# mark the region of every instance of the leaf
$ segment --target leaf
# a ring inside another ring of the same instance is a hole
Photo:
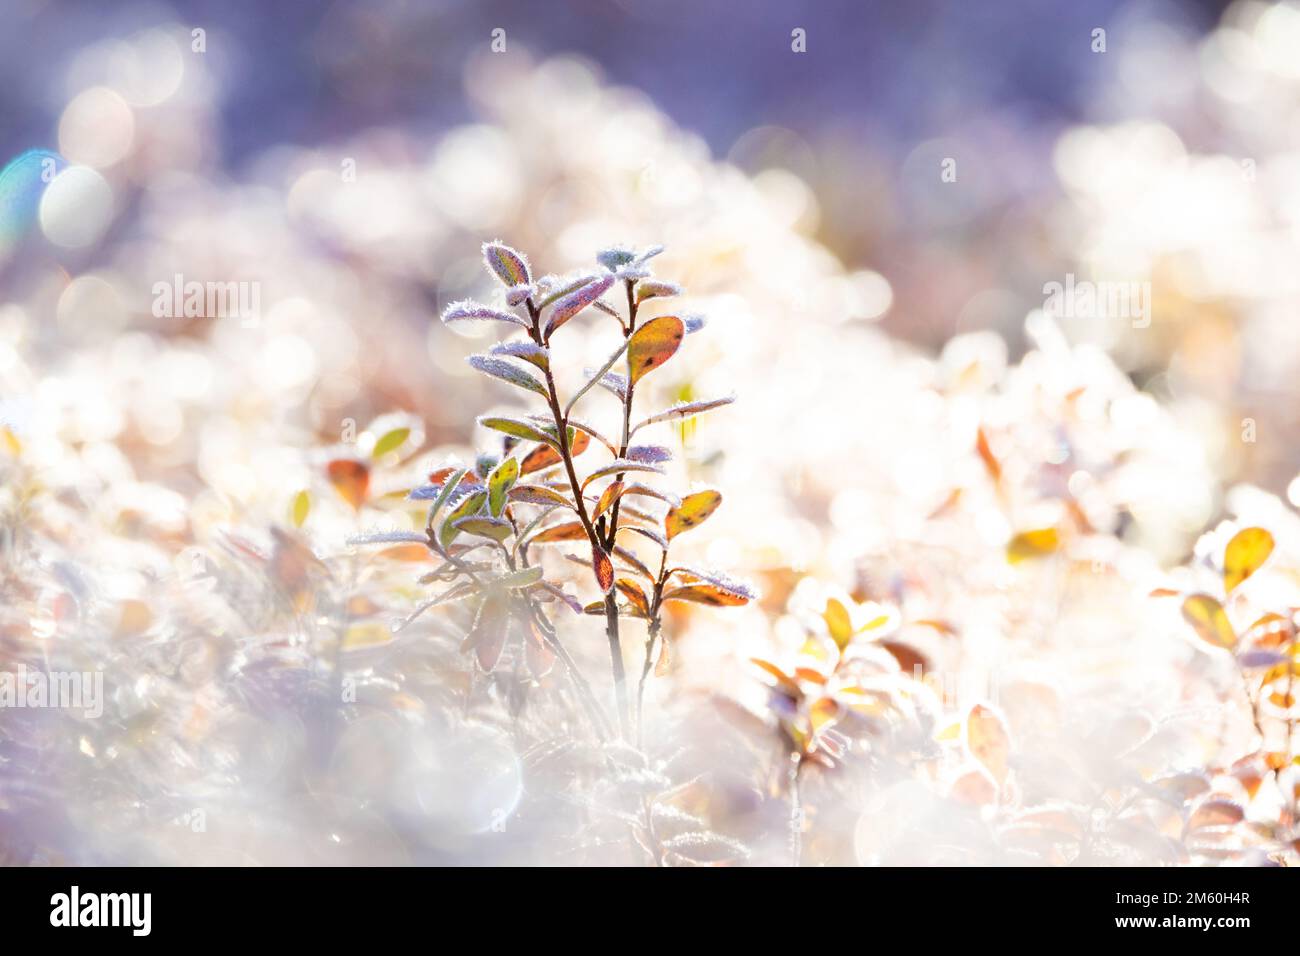
[[[614,282],[614,276],[606,275],[592,281],[559,299],[552,308],[546,327],[544,339],[548,343],[551,336],[562,326],[606,292]]]
[[[613,455],[617,456],[617,448],[606,438],[599,432],[590,425],[572,418],[568,418],[568,424],[573,428],[602,443]]]
[[[715,399],[681,402],[648,417],[631,429],[633,433],[641,428],[652,424],[677,419],[684,419],[735,402],[735,395]]]
[[[1028,559],[1045,556],[1054,552],[1059,547],[1059,533],[1055,527],[1044,528],[1018,532],[1006,546],[1006,555],[1009,563],[1015,564]]]
[[[492,471],[487,480],[489,496],[489,511],[495,517],[499,517],[503,511],[507,494],[514,485],[520,473],[520,466],[517,459],[509,456]]]
[[[967,749],[989,771],[995,781],[1000,785],[1005,782],[1009,770],[1010,738],[1002,719],[991,709],[982,705],[974,705],[967,716],[965,731]]]
[[[614,567],[609,554],[599,547],[594,547],[592,553],[592,567],[597,584],[603,592],[608,593],[614,588]]]
[[[348,538],[346,543],[350,546],[366,545],[380,543],[419,543],[423,544],[428,540],[424,534],[408,531],[388,531],[358,535]]]
[[[650,614],[649,601],[640,585],[631,578],[621,577],[616,580],[615,584],[617,588],[640,613],[644,617],[648,618]]]
[[[653,464],[660,464],[672,459],[672,453],[668,448],[658,445],[640,445],[629,447],[623,456],[629,460]]]
[[[637,329],[630,338],[627,347],[628,364],[630,384],[634,385],[643,377],[651,371],[667,362],[677,350],[685,334],[685,328],[681,318],[669,315],[654,318]]]
[[[652,279],[639,282],[636,289],[635,300],[638,304],[648,299],[658,297],[668,297],[680,295],[683,290],[681,286],[674,282]]]
[[[472,367],[485,374],[521,388],[534,392],[544,397],[548,395],[546,387],[529,373],[505,360],[487,355],[476,354],[467,357],[466,361]]]
[[[1267,530],[1257,527],[1248,527],[1236,533],[1227,545],[1225,552],[1223,577],[1225,592],[1230,593],[1263,565],[1274,549],[1274,538]]]
[[[293,525],[297,528],[301,528],[309,514],[311,506],[311,498],[309,492],[301,489],[295,496],[291,508],[291,518]]]
[[[704,582],[712,585],[735,596],[749,600],[757,600],[759,596],[758,591],[748,584],[731,578],[719,572],[713,571],[704,571],[687,568],[675,568],[670,573],[670,577],[674,574],[681,575],[684,583],[693,583]]]
[[[550,367],[549,350],[530,341],[511,342],[499,343],[489,350],[489,354],[496,356],[505,356],[520,359],[528,362],[544,372]]]
[[[1238,641],[1232,625],[1219,601],[1213,597],[1204,593],[1192,595],[1185,599],[1182,605],[1182,615],[1205,643],[1215,647],[1232,650]]]
[[[751,662],[777,680],[779,686],[788,694],[796,700],[803,696],[803,691],[795,680],[784,672],[780,667],[766,660],[758,658],[750,658]]]
[[[692,584],[664,592],[662,600],[686,601],[713,606],[739,606],[747,603],[748,598],[712,584]]]
[[[526,259],[521,253],[500,242],[483,243],[482,252],[488,269],[506,286],[513,286],[530,283],[531,279]]]
[[[624,486],[623,482],[619,481],[614,481],[602,493],[593,513],[592,518],[598,517],[611,507],[623,492]]]
[[[561,462],[562,458],[557,448],[547,444],[535,449],[524,458],[521,467],[521,474],[528,474],[545,469]],[[576,457],[586,450],[589,445],[590,440],[586,433],[574,429],[570,435],[570,457]],[[547,442],[553,441],[548,434]]]
[[[829,634],[841,651],[847,647],[854,633],[850,615],[848,611],[840,601],[832,597],[828,598],[823,616],[828,629]]]
[[[628,390],[628,385],[626,377],[617,373],[612,372],[608,372],[600,378],[599,383],[602,387],[613,394],[621,400],[626,402]]]
[[[343,498],[356,510],[360,510],[368,495],[370,476],[370,470],[365,463],[351,459],[336,459],[327,464],[327,478]]]
[[[485,516],[472,516],[454,522],[456,529],[473,535],[501,542],[509,538],[513,530],[509,522],[500,518]]]
[[[681,505],[671,509],[665,518],[665,529],[668,542],[679,534],[692,529],[708,519],[721,503],[722,497],[718,491],[704,491],[686,496],[682,501]]]
[[[397,449],[407,440],[411,432],[410,427],[400,427],[391,430],[377,440],[372,450],[371,457],[376,460],[388,453]]]
[[[541,582],[543,575],[543,570],[541,566],[536,566],[509,573],[485,582],[486,586],[497,589],[505,589],[510,590],[526,588]]]
[[[524,503],[544,506],[551,505],[565,506],[573,510],[574,504],[562,494],[548,487],[537,485],[515,485],[508,493],[509,500]]]
[[[599,468],[587,476],[582,485],[583,490],[594,481],[607,476],[617,474],[623,474],[629,472],[647,472],[659,474],[663,474],[665,470],[655,465],[632,461],[622,458],[616,458],[611,462]]]
[[[618,533],[628,532],[640,534],[653,542],[662,549],[667,550],[668,546],[668,540],[661,535],[657,530],[621,523],[618,529]]]
[[[627,484],[623,492],[623,497],[635,495],[654,498],[674,506],[680,505],[681,499],[675,495],[638,483]]]
[[[479,490],[467,495],[450,513],[438,532],[438,541],[445,548],[453,541],[458,534],[460,529],[455,526],[457,522],[476,513],[481,510],[487,499],[486,491]]]
[[[518,325],[526,329],[531,327],[529,321],[523,317],[501,311],[471,300],[463,300],[450,304],[444,311],[441,317],[444,324],[450,324],[461,321],[500,321]]]
[[[977,428],[976,449],[987,470],[995,483],[1001,481],[1002,469],[1000,462],[993,453],[988,442],[987,435],[983,427]]]
[[[578,521],[573,521],[551,526],[528,539],[530,544],[548,543],[562,541],[586,539],[587,535],[583,524]]]
[[[517,419],[502,417],[480,417],[477,422],[482,426],[515,437],[527,440],[536,441],[552,446],[557,446],[557,440],[531,423]]]
[[[589,272],[573,276],[566,280],[560,280],[553,276],[544,277],[538,284],[544,287],[544,295],[536,302],[535,307],[539,312],[564,297],[602,277],[597,273]]]

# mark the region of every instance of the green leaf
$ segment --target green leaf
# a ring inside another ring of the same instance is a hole
[[[445,548],[453,542],[460,530],[455,524],[460,520],[475,514],[482,509],[487,500],[487,491],[480,490],[467,495],[451,512],[439,531],[438,536],[439,543]]]
[[[479,418],[478,423],[484,427],[515,437],[527,440],[541,442],[554,448],[558,449],[558,440],[531,423],[513,418],[488,416]]]
[[[410,427],[400,427],[391,430],[377,440],[371,454],[372,459],[378,459],[388,453],[396,450],[407,440],[411,432]]]
[[[499,517],[503,511],[507,494],[518,478],[520,471],[519,461],[513,457],[509,457],[499,464],[488,477],[489,509],[493,516]]]
[[[455,528],[460,531],[477,536],[487,538],[498,542],[502,542],[509,538],[513,530],[511,523],[501,518],[477,515],[461,519],[454,523]]]
[[[470,366],[485,374],[521,388],[534,392],[544,397],[548,395],[546,387],[529,373],[505,360],[487,355],[470,355],[466,360]]]

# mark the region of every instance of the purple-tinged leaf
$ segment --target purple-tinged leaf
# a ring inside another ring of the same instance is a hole
[[[487,267],[504,285],[512,287],[529,283],[531,279],[526,259],[522,254],[501,242],[497,241],[483,244],[482,251]]]
[[[672,459],[672,452],[664,446],[656,445],[640,445],[628,447],[624,457],[630,460],[653,464],[663,463]]]
[[[547,324],[545,334],[546,342],[562,326],[606,292],[614,282],[614,277],[609,275],[593,281],[558,300],[552,308]]]
[[[463,300],[450,304],[444,311],[441,318],[445,325],[460,321],[500,321],[515,324],[525,328],[531,327],[529,321],[522,317],[495,309],[483,304],[469,300]]]

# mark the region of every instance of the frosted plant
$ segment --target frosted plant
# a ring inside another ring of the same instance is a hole
[[[647,300],[678,295],[680,286],[651,278],[648,261],[662,250],[606,249],[596,256],[602,269],[567,279],[534,278],[523,254],[494,241],[482,247],[487,268],[506,288],[507,312],[473,301],[454,302],[443,312],[443,322],[495,321],[520,327],[525,336],[506,340],[467,360],[476,371],[539,397],[545,410],[521,417],[488,415],[478,419],[483,428],[502,435],[500,454],[483,454],[472,468],[444,467],[431,475],[431,483],[412,490],[411,499],[430,502],[425,535],[409,532],[365,537],[362,542],[422,541],[444,562],[420,582],[447,585],[407,620],[437,605],[471,601],[475,610],[464,644],[485,673],[496,669],[508,647],[521,648],[531,674],[541,678],[558,656],[579,688],[597,733],[609,733],[602,711],[560,640],[546,607],[557,603],[605,619],[619,733],[626,738],[640,721],[644,687],[653,669],[666,670],[671,646],[661,629],[664,604],[679,601],[718,606],[741,606],[756,596],[750,588],[717,572],[669,565],[671,541],[707,520],[722,503],[718,490],[701,490],[681,497],[650,484],[673,454],[666,446],[637,442],[638,435],[656,424],[686,419],[733,401],[730,397],[680,403],[634,420],[638,383],[674,356],[686,335],[704,326],[702,320],[662,314],[641,322],[640,308]],[[562,397],[553,374],[553,337],[571,320],[590,309],[617,321],[623,342],[574,394]],[[537,552],[545,545],[582,541],[588,553],[570,558],[588,565],[599,599],[583,605],[546,577]],[[618,400],[622,425],[616,439],[607,438],[575,413],[597,384]],[[624,617],[647,622],[644,660],[634,707],[625,670],[620,623]],[[658,548],[658,562],[644,563],[627,544],[632,535]],[[577,461],[594,442],[609,454],[581,472]],[[612,289],[623,294],[623,312],[602,300]],[[644,509],[643,498],[668,506],[662,517]]]

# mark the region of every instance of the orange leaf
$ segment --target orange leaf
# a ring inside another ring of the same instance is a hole
[[[710,584],[693,584],[668,591],[663,596],[664,601],[674,600],[687,601],[714,606],[738,606],[746,604],[749,598]]]
[[[529,543],[545,543],[550,542],[583,539],[587,537],[584,526],[580,522],[574,521],[552,526],[542,531],[528,539]]]
[[[603,549],[593,547],[592,558],[592,565],[596,580],[601,590],[607,593],[614,587],[614,568],[611,558]]]
[[[352,459],[337,459],[329,462],[327,466],[328,479],[338,492],[354,509],[359,511],[368,496],[370,477],[370,470],[366,464]]]
[[[615,583],[617,588],[642,615],[648,618],[650,615],[649,602],[643,590],[638,583],[628,577],[618,578]]]
[[[982,705],[976,705],[969,712],[966,723],[966,744],[972,755],[987,768],[995,781],[1000,785],[1004,783],[1007,775],[1010,750],[1010,738],[1002,719],[991,709]]]
[[[608,486],[602,494],[597,504],[594,512],[592,518],[598,517],[613,505],[624,489],[624,483],[620,481],[615,481]]]

